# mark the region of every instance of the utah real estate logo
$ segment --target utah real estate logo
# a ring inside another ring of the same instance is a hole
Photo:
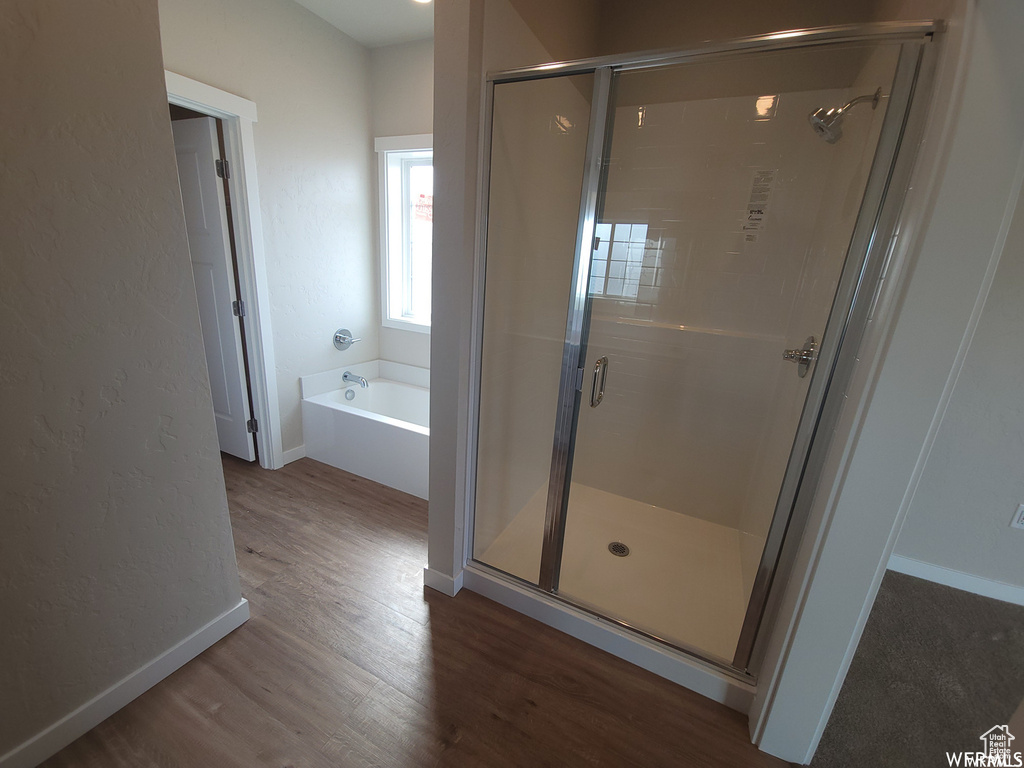
[[[983,751],[973,752],[945,753],[950,767],[969,768],[1024,768],[1024,760],[1021,752],[1013,752],[1012,742],[1015,738],[1010,732],[1007,725],[997,725],[987,731],[979,737],[983,744]]]

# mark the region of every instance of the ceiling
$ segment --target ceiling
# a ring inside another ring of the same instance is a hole
[[[433,3],[423,4],[409,0],[295,0],[300,4],[342,31],[364,46],[372,48],[433,37]]]

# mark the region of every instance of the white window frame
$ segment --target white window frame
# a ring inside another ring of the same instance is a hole
[[[379,241],[381,324],[385,327],[430,334],[430,325],[389,316],[389,307],[391,300],[393,277],[389,268],[389,225],[387,213],[388,209],[388,154],[398,152],[433,151],[433,134],[419,134],[402,136],[380,137],[375,139],[374,147],[378,159]]]

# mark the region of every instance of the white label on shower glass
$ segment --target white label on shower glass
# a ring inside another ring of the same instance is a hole
[[[755,171],[748,203],[746,219],[742,228],[745,235],[745,242],[755,242],[757,238],[757,233],[763,229],[768,207],[777,169],[765,169]]]

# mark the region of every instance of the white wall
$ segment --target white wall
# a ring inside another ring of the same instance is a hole
[[[477,131],[472,130],[480,107],[479,87],[482,64],[483,0],[435,0],[434,72],[435,80],[434,99],[434,175],[435,193],[432,274],[431,395],[430,411],[431,455],[429,475],[428,566],[425,578],[430,584],[453,594],[461,585],[461,563],[465,550],[464,530],[465,468],[468,434],[469,377],[473,280],[472,270],[475,227]]]
[[[433,95],[434,49],[433,40],[423,40],[410,43],[375,48],[370,51],[370,72],[373,133],[375,137],[431,133],[433,129]]]
[[[0,5],[0,71],[4,72],[4,118],[0,139],[5,181],[0,187],[0,316],[4,330],[0,358],[4,435],[0,449],[0,506],[4,510],[0,550],[0,756],[5,754],[239,604],[239,587],[166,104],[156,5],[152,0],[98,0],[85,4],[28,0]],[[23,753],[9,764],[33,764],[46,753]]]
[[[370,90],[372,102],[372,132],[374,137],[428,134],[433,132],[433,39],[377,48],[370,50]],[[380,358],[427,368],[430,364],[430,335],[425,333],[380,327]],[[375,234],[373,254],[380,259],[379,238]],[[374,205],[376,234],[378,210]],[[375,174],[374,179],[374,200],[377,200]]]
[[[945,412],[938,415],[942,420],[896,546],[896,555],[934,566],[1018,587],[1024,587],[1024,531],[1007,527],[1024,495],[1024,310],[1020,299],[1024,288],[1024,195],[1018,199],[1013,213],[1013,195],[1020,195],[1022,165],[1015,180],[1005,189],[983,172],[978,164],[962,196],[966,207],[971,198],[986,201],[974,214],[986,217],[987,239],[959,237],[946,246],[966,261],[991,259],[996,270],[984,305]],[[1005,128],[1006,172],[1012,172],[1016,162],[1024,163],[1024,156],[1012,157],[1013,142],[1022,140],[1015,128],[1024,122],[1024,89],[1020,69],[1011,68],[1010,52],[995,47],[986,54],[991,76],[987,84],[986,120]],[[1024,28],[1024,16],[1018,13],[1016,21]],[[992,31],[983,27],[978,34],[988,36]]]
[[[602,16],[601,5],[603,0],[560,0],[556,3],[542,0],[487,0],[486,57],[499,68],[519,66],[513,62],[527,60],[535,62],[586,58],[597,54],[596,44]]]
[[[283,449],[302,446],[299,377],[378,357],[379,321],[374,213],[369,51],[291,0],[159,0],[165,68],[256,102],[259,118],[254,130],[281,413]],[[335,329],[346,326],[364,341],[341,353],[331,345]]]

